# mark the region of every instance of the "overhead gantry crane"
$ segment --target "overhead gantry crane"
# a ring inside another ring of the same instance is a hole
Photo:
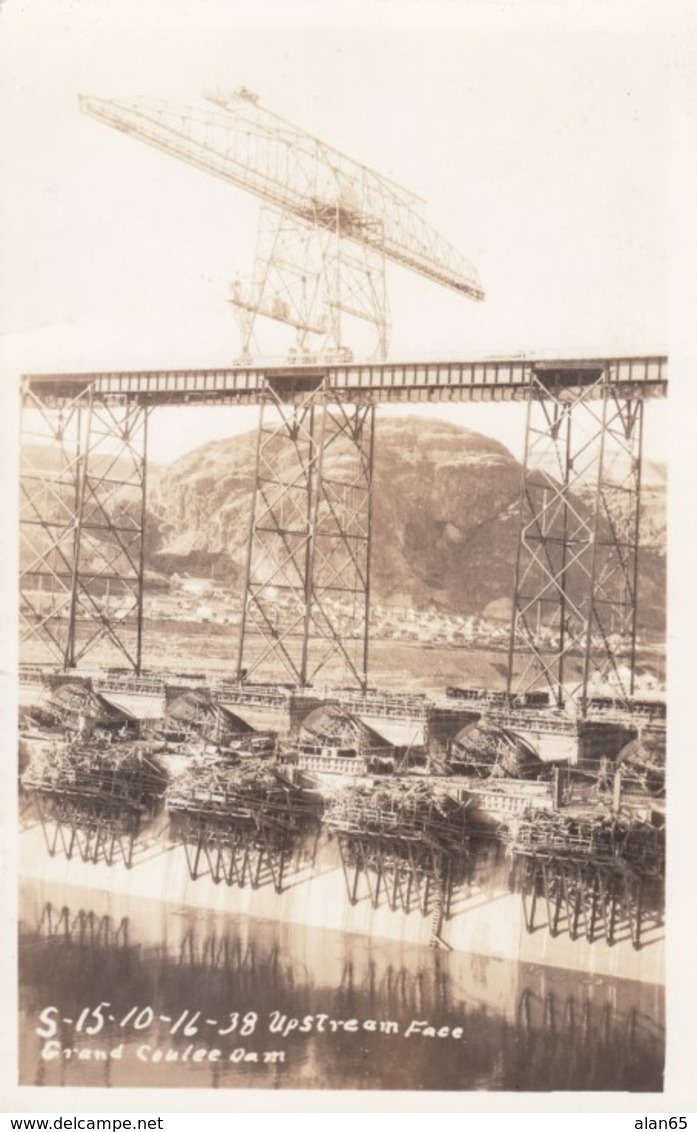
[[[257,196],[262,203],[257,252],[250,283],[235,282],[230,299],[238,311],[241,328],[241,366],[251,366],[255,322],[263,315],[295,327],[297,339],[288,359],[303,392],[298,403],[287,403],[287,382],[264,378],[238,667],[239,678],[280,671],[301,687],[312,682],[321,669],[343,673],[363,687],[367,679],[369,568],[375,405],[346,404],[332,389],[325,375],[303,376],[303,362],[348,363],[352,357],[341,328],[346,315],[373,325],[376,357],[385,358],[390,337],[385,267],[389,260],[474,300],[485,297],[475,269],[423,218],[423,202],[411,192],[261,106],[257,97],[242,88],[232,95],[216,94],[207,97],[213,108],[198,108],[142,98],[119,101],[80,96],[81,111]]]
[[[388,348],[389,320],[385,273],[388,260],[474,300],[485,297],[476,270],[425,220],[421,198],[260,105],[258,98],[243,88],[232,94],[211,94],[208,99],[218,110],[203,109],[143,98],[120,101],[80,96],[81,111],[257,196],[262,202],[256,256],[250,281],[233,283],[231,299],[239,314],[241,333],[241,361],[251,361],[254,325],[260,315],[288,324],[297,330],[293,357],[302,362],[312,355],[311,342],[318,339],[322,356],[342,360],[350,356],[342,331],[342,314],[372,323],[376,336],[376,357],[385,358]]]
[[[391,260],[475,299],[483,296],[476,273],[423,219],[420,202],[412,194],[265,110],[246,90],[231,96],[214,96],[215,112],[138,99],[122,103],[83,97],[83,111],[258,195],[264,203],[270,243],[257,258],[251,288],[232,297],[247,326],[244,351],[249,352],[254,320],[265,313],[297,327],[297,365],[234,366],[231,370],[79,375],[34,375],[23,382],[24,402],[63,454],[60,470],[50,476],[29,467],[23,478],[22,522],[26,543],[23,583],[25,633],[70,668],[107,643],[139,672],[142,650],[147,415],[158,403],[258,403],[261,409],[237,674],[243,681],[287,679],[306,687],[321,673],[337,682],[367,685],[371,523],[375,405],[378,401],[516,399],[528,402],[509,654],[509,693],[545,688],[558,706],[577,699],[583,712],[594,689],[610,682],[620,698],[633,696],[637,638],[639,526],[644,399],[666,393],[666,358],[516,359],[483,362],[355,363],[346,360],[339,316],[359,312],[377,329],[379,354],[387,350],[386,260]],[[301,353],[312,335],[323,334],[330,348],[311,364]],[[103,470],[102,442],[111,462],[117,441],[123,453],[118,476]],[[113,494],[133,495],[133,507],[114,512]],[[110,608],[116,595],[127,616]]]

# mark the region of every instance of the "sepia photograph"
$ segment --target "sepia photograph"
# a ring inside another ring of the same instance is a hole
[[[673,1033],[666,1011],[667,944],[678,900],[666,901],[666,847],[676,802],[667,727],[667,496],[671,325],[670,208],[672,29],[622,3],[190,3],[8,3],[0,7],[3,147],[10,160],[2,194],[2,370],[7,496],[16,494],[16,560],[8,576],[9,676],[19,756],[3,779],[18,837],[7,889],[16,892],[16,1106],[118,1110],[120,1089],[155,1090],[174,1109],[257,1090],[330,1092],[392,1094],[516,1097],[661,1106]]]

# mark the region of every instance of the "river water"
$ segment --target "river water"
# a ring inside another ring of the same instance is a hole
[[[663,992],[649,985],[443,951],[269,921],[234,918],[160,903],[28,880],[22,885],[20,935],[20,1083],[27,1085],[64,1086],[542,1091],[566,1090],[661,1091],[664,1059]]]

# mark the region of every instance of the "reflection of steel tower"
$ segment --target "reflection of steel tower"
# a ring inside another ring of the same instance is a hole
[[[86,113],[254,194],[263,201],[256,256],[250,282],[233,284],[231,299],[239,314],[242,360],[249,361],[256,319],[261,315],[295,327],[297,360],[309,355],[312,337],[333,354],[346,355],[341,326],[342,314],[358,318],[375,326],[377,356],[385,357],[388,348],[389,320],[385,281],[387,259],[471,298],[484,298],[476,272],[423,218],[419,197],[260,106],[256,97],[242,89],[233,95],[213,95],[210,99],[223,113],[141,98],[121,102],[81,96],[80,107]]]

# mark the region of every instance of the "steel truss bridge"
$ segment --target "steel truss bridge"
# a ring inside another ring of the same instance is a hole
[[[441,402],[518,401],[527,405],[509,655],[508,693],[546,688],[560,707],[570,697],[584,710],[592,688],[609,679],[619,698],[633,696],[637,630],[639,529],[644,401],[667,393],[667,358],[655,356],[578,359],[503,358],[485,361],[405,362],[246,366],[228,368],[26,375],[22,380],[23,459],[21,477],[21,640],[39,642],[48,661],[67,670],[78,668],[99,645],[138,675],[143,667],[143,604],[145,565],[148,418],[159,405],[258,405],[260,414],[236,678],[241,682],[286,679],[302,689],[338,663],[350,685],[367,688],[371,542],[380,536],[371,525],[376,406],[384,402]],[[48,468],[44,455],[50,443],[53,454]]]

